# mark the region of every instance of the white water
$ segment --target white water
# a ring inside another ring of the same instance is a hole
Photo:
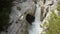
[[[29,34],[41,34],[42,30],[42,28],[40,26],[41,22],[40,19],[41,7],[40,8],[39,3],[37,3],[36,6],[37,7],[36,10],[35,16],[35,20],[32,24],[32,25],[29,30]]]

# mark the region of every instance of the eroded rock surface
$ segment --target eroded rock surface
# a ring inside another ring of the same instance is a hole
[[[27,27],[28,29],[28,24],[26,20],[25,19],[25,18],[28,13],[33,14],[34,14],[35,6],[34,2],[31,0],[25,0],[27,1],[24,0],[24,3],[23,0],[21,0],[21,3],[19,2],[20,0],[17,0],[17,2],[15,1],[12,3],[14,4],[12,8],[12,11],[10,15],[10,22],[8,22],[13,24],[8,28],[7,32],[8,30],[8,33],[6,34],[28,34],[28,30]],[[22,14],[22,18],[21,16]],[[21,19],[21,20],[20,21],[20,19]]]

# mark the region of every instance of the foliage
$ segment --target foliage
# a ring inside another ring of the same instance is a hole
[[[58,12],[59,10],[58,15],[60,15],[60,3],[58,3],[57,8]]]
[[[42,28],[49,26],[47,24],[49,23],[45,22],[40,25]]]
[[[60,11],[60,3],[58,3],[57,8],[58,11]]]
[[[50,17],[49,24],[49,26],[47,30],[46,29],[46,34],[60,34],[60,16],[57,16],[53,11]]]
[[[9,20],[9,15],[11,11],[12,1],[14,0],[0,0],[0,31],[5,31],[3,30],[7,29],[7,27],[9,23],[8,24]]]

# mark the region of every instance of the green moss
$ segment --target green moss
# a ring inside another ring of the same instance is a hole
[[[46,34],[60,34],[60,16],[57,16],[53,11],[50,17],[48,30],[46,30]]]

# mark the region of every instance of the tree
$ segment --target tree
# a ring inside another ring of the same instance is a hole
[[[6,30],[8,27],[9,22],[8,24],[9,21],[9,15],[11,11],[11,8],[13,0],[0,0],[0,32]]]

